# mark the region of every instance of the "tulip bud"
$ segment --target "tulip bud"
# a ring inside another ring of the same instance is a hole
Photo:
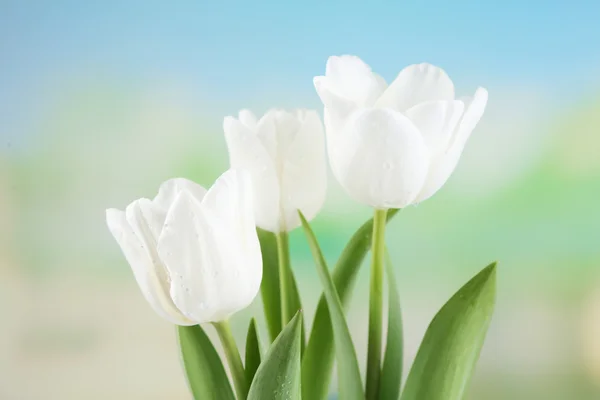
[[[350,196],[358,201],[376,208],[402,208],[422,201],[430,197],[442,187],[454,170],[468,138],[483,114],[487,101],[487,90],[478,88],[473,97],[456,101],[453,82],[442,69],[429,64],[412,65],[402,70],[396,79],[388,86],[382,77],[372,72],[369,66],[355,56],[333,56],[327,62],[326,75],[313,78],[315,87],[325,107],[325,124],[329,157],[334,175]]]
[[[232,168],[242,168],[251,172],[255,200],[254,207],[256,223],[260,228],[273,232],[289,232],[300,225],[298,209],[310,220],[316,215],[324,203],[326,191],[326,166],[323,129],[319,116],[315,111],[299,110],[288,112],[280,110],[269,110],[259,121],[249,110],[241,110],[238,118],[226,117],[224,121],[224,130]]]
[[[174,324],[188,325],[225,320],[232,314],[248,306],[257,295],[262,277],[262,258],[253,215],[251,180],[248,173],[236,170],[229,170],[222,175],[208,191],[201,186],[182,178],[168,180],[160,186],[158,195],[152,200],[142,198],[131,203],[124,211],[109,209],[106,214],[108,227],[120,246],[145,297],[158,314]]]

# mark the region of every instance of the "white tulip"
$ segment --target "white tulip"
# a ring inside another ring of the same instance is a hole
[[[323,127],[317,111],[299,110],[292,112],[280,110],[269,110],[259,121],[249,110],[241,110],[237,119],[231,116],[224,118],[224,130],[232,168],[243,168],[251,173],[254,190],[256,223],[259,227],[272,232],[289,232],[300,225],[298,210],[302,212],[308,220],[312,219],[322,207],[326,193],[326,162]]]
[[[326,75],[313,78],[315,87],[325,107],[325,123],[330,164],[336,178],[351,197],[360,202],[379,209],[400,208],[423,201],[431,196],[441,188],[455,169],[466,142],[484,112],[488,95],[484,88],[478,88],[472,98],[455,99],[454,86],[447,74],[441,69],[429,64],[412,65],[403,69],[395,80],[388,86],[382,77],[372,72],[370,67],[356,56],[332,56],[327,62]]]
[[[109,209],[106,214],[108,227],[120,246],[145,297],[158,314],[174,324],[183,325],[223,321],[230,315],[248,306],[258,293],[262,277],[262,257],[256,232],[253,213],[251,180],[248,173],[230,169],[222,175],[208,191],[198,184],[182,178],[168,180],[160,186],[159,193],[153,200],[142,198],[131,203],[124,211]]]

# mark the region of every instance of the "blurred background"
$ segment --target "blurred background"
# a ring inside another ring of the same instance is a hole
[[[322,108],[312,85],[312,77],[323,73],[329,55],[357,54],[389,81],[406,65],[425,61],[441,65],[454,80],[458,95],[468,95],[481,85],[490,91],[488,108],[466,149],[457,171],[436,197],[404,211],[391,223],[388,234],[405,312],[407,367],[431,318],[448,297],[490,261],[499,260],[497,309],[470,393],[470,399],[599,399],[600,393],[600,53],[599,3],[530,1],[476,2],[340,2],[143,1],[5,1],[0,2],[0,317],[0,400],[67,399],[190,399],[181,372],[173,327],[159,318],[143,300],[125,260],[105,224],[105,208],[123,208],[135,198],[153,196],[162,180],[181,175],[207,186],[229,165],[221,126],[223,117],[246,107],[259,114],[271,107]],[[355,229],[370,216],[370,210],[347,198],[332,178],[327,203],[313,224],[329,260],[333,262]],[[299,229],[292,234],[292,257],[310,322],[320,287],[304,238]],[[360,356],[365,355],[366,339],[368,268],[363,268],[350,308],[350,324]],[[232,323],[241,342],[249,317],[262,311],[259,297],[249,309],[235,316]]]

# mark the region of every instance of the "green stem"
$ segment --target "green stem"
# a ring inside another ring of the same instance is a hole
[[[372,243],[372,260],[370,282],[369,317],[368,344],[366,386],[366,396],[367,400],[373,400],[378,398],[379,385],[381,372],[382,325],[383,289],[384,258],[385,254],[385,227],[387,210],[376,210],[374,216]]]
[[[291,305],[290,300],[291,291],[290,284],[290,267],[289,244],[289,240],[287,232],[280,232],[276,234],[277,244],[277,248],[279,267],[280,300],[281,306],[281,324],[282,322],[281,330],[283,330],[292,317],[290,310]]]
[[[237,345],[232,334],[229,322],[227,320],[219,322],[213,323],[223,346],[233,379],[238,400],[245,400],[247,397],[249,389],[247,380],[245,375],[245,371]]]

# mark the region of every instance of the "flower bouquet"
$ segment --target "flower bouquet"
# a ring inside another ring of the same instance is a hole
[[[107,224],[129,263],[145,298],[159,315],[177,326],[184,371],[195,400],[327,399],[334,363],[337,368],[337,394],[342,400],[458,400],[464,397],[493,312],[495,293],[495,263],[487,267],[462,287],[439,311],[428,328],[405,383],[402,385],[403,333],[399,295],[385,241],[386,224],[404,208],[428,199],[444,185],[456,166],[468,138],[482,116],[487,102],[487,91],[480,87],[471,98],[455,99],[453,83],[443,70],[430,64],[410,65],[389,85],[358,57],[344,56],[329,58],[324,76],[314,77],[314,85],[324,105],[324,129],[318,112],[271,110],[259,119],[245,109],[237,117],[226,117],[223,124],[231,166],[208,190],[182,177],[162,183],[155,199],[137,199],[124,210],[108,209]],[[331,271],[327,266],[309,221],[317,215],[325,200],[327,182],[326,157],[338,182],[352,199],[374,208],[374,216],[355,232]],[[288,233],[300,226],[304,231],[323,290],[309,331],[305,330],[300,296],[291,266]],[[344,312],[359,269],[369,249],[371,253],[368,334],[365,384]],[[264,350],[256,319],[250,320],[243,360],[227,320],[252,302],[260,290],[270,346]],[[212,323],[221,341],[233,384],[213,344],[204,331]],[[384,349],[383,303],[384,275],[388,293],[388,319]]]

